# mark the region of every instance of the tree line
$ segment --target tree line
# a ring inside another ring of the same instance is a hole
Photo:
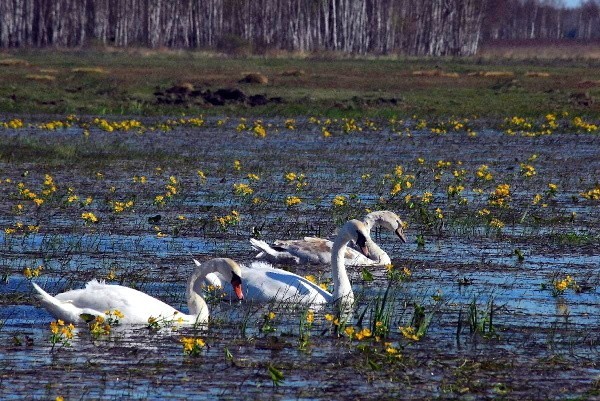
[[[96,45],[128,47],[211,48],[234,52],[240,49],[251,49],[258,52],[273,49],[304,52],[321,51],[337,51],[359,54],[397,54],[423,56],[474,55],[483,39],[557,39],[564,38],[597,39],[600,35],[599,0],[589,0],[576,9],[565,9],[558,0],[0,0],[0,47],[75,47]]]

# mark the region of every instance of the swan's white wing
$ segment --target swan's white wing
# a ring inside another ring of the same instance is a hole
[[[331,295],[313,283],[302,277],[290,272],[276,268],[264,262],[253,262],[251,267],[241,266],[244,298],[248,302],[257,302],[262,303],[274,301],[307,304],[320,304],[329,302]],[[236,299],[230,286],[224,286],[223,289],[230,299]],[[220,276],[217,272],[216,276]]]
[[[170,318],[176,313],[183,317],[177,310],[165,303],[144,293],[128,287],[100,283],[94,280],[87,284],[85,288],[65,292],[54,297],[54,310],[48,309],[50,313],[59,319],[60,309],[69,316],[68,321],[77,322],[80,314],[85,313],[95,315],[104,315],[104,312],[117,309],[125,316],[119,322],[126,324],[146,324],[149,317],[161,317]],[[74,312],[78,318],[73,319]]]

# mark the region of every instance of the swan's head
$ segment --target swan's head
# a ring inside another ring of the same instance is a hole
[[[234,260],[227,258],[220,258],[217,265],[216,269],[226,280],[230,282],[238,299],[239,300],[243,300],[244,296],[242,290],[241,268]]]
[[[370,238],[367,228],[364,223],[358,220],[350,220],[343,226],[338,235],[342,236],[347,242],[353,241],[359,248],[364,255],[368,257],[369,255],[369,251],[367,246],[367,242]]]
[[[375,211],[365,216],[364,222],[370,230],[373,226],[380,226],[394,232],[399,238],[402,242],[406,243],[407,239],[403,231],[404,224],[400,218],[394,212],[388,211]]]

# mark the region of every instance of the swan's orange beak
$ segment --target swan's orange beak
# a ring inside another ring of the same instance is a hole
[[[241,279],[237,276],[233,276],[235,277],[231,280],[231,284],[237,297],[240,301],[244,299],[244,297],[242,289],[242,284]]]

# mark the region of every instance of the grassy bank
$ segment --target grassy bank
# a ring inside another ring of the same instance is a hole
[[[309,115],[336,117],[449,116],[491,118],[501,118],[509,116],[542,116],[550,112],[562,112],[596,118],[600,115],[600,61],[589,59],[550,60],[497,58],[443,59],[360,59],[340,58],[325,54],[318,57],[258,58],[226,58],[204,53],[166,51],[67,51],[32,50],[0,53],[0,113],[52,113],[147,115],[274,115],[286,116]],[[247,102],[233,102],[217,107],[198,97],[169,95],[166,103],[160,95],[173,86],[191,92],[213,92],[221,88],[238,88],[247,96],[263,94],[265,99],[277,99],[252,108]],[[238,82],[248,73],[260,73],[269,80],[266,84]]]

